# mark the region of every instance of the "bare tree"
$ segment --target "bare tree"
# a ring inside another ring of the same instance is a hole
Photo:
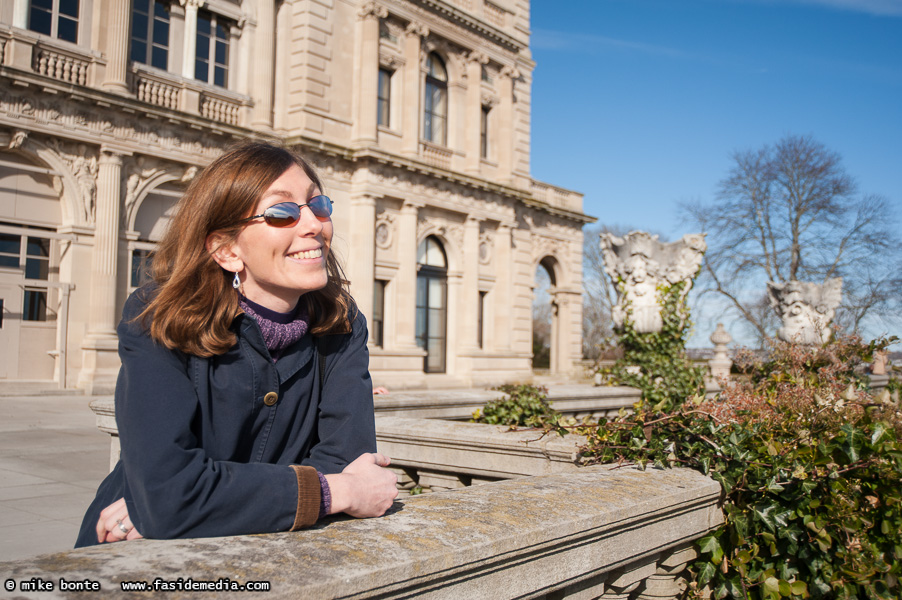
[[[720,183],[715,202],[706,204],[698,202],[684,206],[688,220],[707,233],[708,250],[703,265],[700,287],[725,299],[731,310],[745,321],[760,341],[773,334],[775,322],[763,303],[766,281],[783,282],[792,280],[821,282],[832,277],[843,277],[843,303],[837,314],[837,321],[847,329],[858,330],[866,317],[889,313],[900,306],[899,286],[902,282],[902,254],[892,227],[894,217],[886,200],[878,196],[859,196],[854,179],[846,172],[839,155],[808,136],[788,135],[772,146],[733,154],[734,166]]]

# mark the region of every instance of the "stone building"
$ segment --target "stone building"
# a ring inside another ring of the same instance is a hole
[[[230,143],[251,136],[277,138],[300,149],[319,169],[335,205],[335,248],[346,267],[354,296],[370,323],[371,366],[376,383],[395,387],[467,385],[527,378],[531,373],[531,300],[537,266],[550,270],[555,311],[551,370],[564,373],[580,358],[582,224],[593,220],[582,213],[582,195],[530,178],[530,96],[534,64],[529,55],[529,0],[0,0],[0,379],[50,379],[96,392],[111,389],[118,367],[115,328],[123,301],[144,279],[143,266],[166,227],[171,209],[189,181]]]

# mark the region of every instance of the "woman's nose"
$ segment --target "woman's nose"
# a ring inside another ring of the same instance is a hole
[[[313,212],[309,206],[303,205],[300,210],[299,221],[296,226],[298,234],[304,237],[317,235],[323,230],[323,223]]]

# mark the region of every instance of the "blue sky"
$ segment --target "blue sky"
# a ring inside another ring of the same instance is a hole
[[[861,192],[885,195],[902,217],[902,0],[532,0],[531,46],[535,62],[532,103],[532,174],[535,178],[585,194],[584,210],[602,223],[657,231],[674,240],[690,230],[680,222],[679,201],[712,200],[718,181],[729,171],[732,151],[758,148],[790,133],[810,136],[840,154],[849,173],[857,179]]]

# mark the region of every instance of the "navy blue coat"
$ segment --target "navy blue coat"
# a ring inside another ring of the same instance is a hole
[[[132,523],[144,537],[162,539],[218,536],[287,531],[293,526],[298,505],[298,479],[290,464],[308,465],[325,474],[337,473],[363,453],[376,451],[371,378],[368,371],[367,332],[364,316],[355,310],[351,334],[315,337],[308,334],[286,350],[274,364],[255,319],[241,314],[231,324],[239,342],[224,354],[206,359],[167,349],[153,341],[136,317],[144,308],[146,290],[140,289],[127,300],[118,330],[121,367],[115,393],[116,418],[121,444],[121,460],[102,483],[83,521],[76,547],[97,544],[95,528],[102,509],[124,496]],[[325,386],[320,379],[318,352],[325,356]],[[276,391],[279,399],[271,406],[264,402],[265,395]]]

